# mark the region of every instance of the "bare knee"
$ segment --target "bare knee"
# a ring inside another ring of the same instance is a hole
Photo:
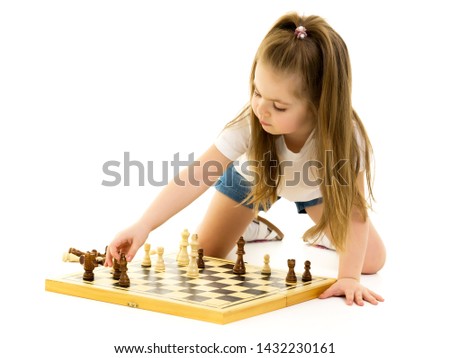
[[[372,245],[372,247],[368,248],[364,262],[362,270],[362,274],[375,274],[381,270],[384,267],[386,259],[386,250],[384,245],[381,239],[377,245]]]

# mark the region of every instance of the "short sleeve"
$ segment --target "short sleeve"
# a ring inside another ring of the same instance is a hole
[[[220,134],[219,134],[214,143],[218,150],[224,155],[228,158],[233,161],[237,159],[243,154],[247,152],[249,146],[250,140],[250,135],[251,131],[249,118],[248,116],[243,118],[243,119],[224,128]]]

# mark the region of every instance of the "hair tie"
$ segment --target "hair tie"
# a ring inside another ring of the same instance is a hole
[[[306,28],[304,26],[300,26],[295,29],[295,34],[298,39],[303,39],[307,37]]]

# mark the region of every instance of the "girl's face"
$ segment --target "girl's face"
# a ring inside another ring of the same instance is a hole
[[[252,108],[255,114],[259,120],[263,129],[269,133],[275,135],[286,135],[294,139],[297,135],[300,140],[310,134],[314,125],[313,117],[306,99],[302,99],[294,94],[300,92],[301,81],[297,76],[281,74],[272,70],[271,66],[258,62],[255,69],[254,84],[254,91],[251,102]]]

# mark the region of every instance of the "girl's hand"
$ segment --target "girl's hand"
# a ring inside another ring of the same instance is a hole
[[[359,281],[353,278],[341,278],[320,295],[319,298],[328,298],[334,296],[345,296],[346,300],[346,304],[351,305],[355,302],[356,304],[360,306],[364,305],[364,301],[368,302],[375,305],[379,302],[383,302],[384,300],[381,296],[361,285]]]
[[[104,266],[108,267],[112,267],[113,265],[112,259],[120,260],[120,254],[124,253],[128,262],[130,262],[134,257],[139,248],[144,244],[147,238],[149,233],[147,229],[141,223],[137,222],[137,223],[131,226],[118,234],[113,240],[108,247]]]

